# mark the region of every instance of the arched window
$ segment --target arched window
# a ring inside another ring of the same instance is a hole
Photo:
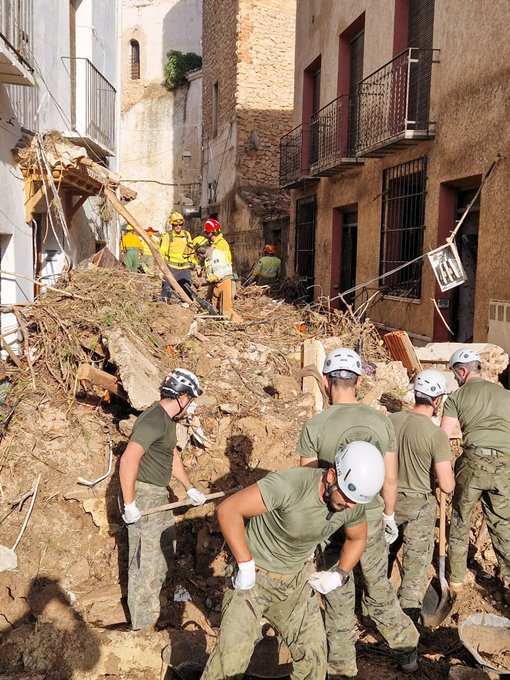
[[[130,59],[131,79],[136,80],[140,79],[140,49],[139,42],[135,40],[130,40]]]

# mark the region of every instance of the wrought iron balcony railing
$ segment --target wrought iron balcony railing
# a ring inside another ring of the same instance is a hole
[[[35,84],[33,72],[33,0],[0,0],[0,83],[26,86]]]
[[[33,0],[0,0],[0,35],[4,39],[11,49],[15,51],[21,60],[25,62],[27,66],[31,67],[32,63],[32,55],[31,42],[33,38]]]
[[[300,125],[295,128],[281,137],[280,142],[280,187],[290,188],[296,186],[309,177],[310,141],[310,132],[308,127]]]
[[[351,98],[347,95],[341,95],[325,106],[312,116],[310,127],[310,174],[323,176],[333,174],[344,168],[352,167],[352,165],[361,162],[356,158],[355,145],[357,127],[356,123],[357,115],[357,98]]]
[[[69,62],[69,73],[71,81],[71,118],[73,125],[73,137],[77,139],[83,139],[85,143],[97,147],[96,151],[101,155],[115,155],[116,109],[116,90],[87,58],[70,57],[65,60]]]
[[[409,48],[385,65],[360,82],[358,86],[358,106],[356,152],[361,156],[381,156],[390,151],[414,141],[419,141],[432,138],[435,134],[435,123],[429,120],[429,111],[432,65],[438,61],[434,58],[439,50],[415,48]]]

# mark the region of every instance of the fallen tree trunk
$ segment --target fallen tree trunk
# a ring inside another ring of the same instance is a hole
[[[127,209],[117,197],[112,189],[105,187],[105,194],[108,199],[117,212],[131,225],[136,233],[149,247],[156,263],[166,279],[180,299],[186,303],[193,304],[193,301],[178,283],[170,271],[164,260],[153,242],[136,219]]]

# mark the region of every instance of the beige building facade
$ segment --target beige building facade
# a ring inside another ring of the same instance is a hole
[[[122,0],[121,71],[122,82],[120,171],[128,186],[137,191],[137,197],[130,207],[134,215],[146,226],[163,232],[169,214],[174,210],[179,210],[188,218],[187,225],[199,230],[200,186],[202,95],[202,82],[200,68],[188,74],[185,84],[168,91],[164,84],[164,70],[169,50],[201,55],[202,0]]]
[[[510,8],[505,0],[484,3],[483,12],[477,0],[453,0],[447,3],[421,0],[297,0],[294,122],[280,142],[280,185],[292,191],[289,263],[307,280],[314,297],[328,297],[341,306],[340,292],[356,308],[371,298],[368,315],[384,329],[404,328],[418,341],[484,341],[490,338],[490,300],[510,301],[509,199],[510,158],[499,159],[454,239],[468,280],[460,286],[441,292],[425,253],[444,244],[479,188],[485,173],[499,154],[507,157],[510,144],[508,109],[510,102],[510,47],[506,35],[510,20]],[[435,308],[434,300],[449,326],[449,331]]]
[[[278,145],[280,137],[292,124],[294,66],[295,0],[204,0],[203,23],[203,126],[202,215],[217,217],[233,247],[234,261],[239,272],[247,270],[259,256],[264,243],[272,243],[285,261],[287,252],[289,211],[288,193],[279,189]]]

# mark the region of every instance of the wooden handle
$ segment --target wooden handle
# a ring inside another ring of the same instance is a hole
[[[192,501],[188,499],[189,500],[177,501],[172,503],[159,506],[141,511],[141,515],[144,516],[153,514],[164,511],[176,509],[193,505]],[[240,488],[236,488],[229,491],[223,491],[210,494],[206,496],[206,503],[211,501],[234,493],[240,490]],[[194,507],[200,507],[199,505]]]
[[[440,491],[440,499],[439,532],[439,556],[446,556],[446,494],[442,491]]]

